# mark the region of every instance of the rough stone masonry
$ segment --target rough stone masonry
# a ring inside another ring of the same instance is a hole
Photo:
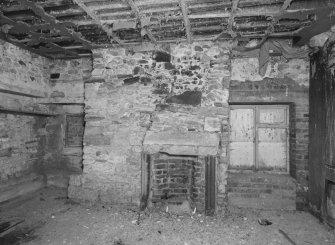
[[[98,200],[124,203],[128,202],[139,203],[140,192],[141,154],[144,148],[143,143],[147,135],[146,151],[154,153],[163,150],[174,154],[173,146],[177,145],[187,151],[193,150],[192,155],[215,155],[219,158],[218,171],[218,181],[219,197],[224,197],[225,170],[227,165],[228,113],[228,92],[230,77],[230,61],[228,43],[215,44],[209,43],[182,44],[161,46],[157,51],[149,52],[132,52],[126,49],[107,49],[95,50],[92,77],[91,81],[85,84],[85,117],[86,125],[84,139],[84,175],[72,176],[69,191],[70,197],[93,201]],[[216,142],[216,145],[201,145],[193,142]],[[155,141],[160,138],[164,143]]]
[[[0,202],[6,201],[17,196],[36,190],[47,185],[53,185],[67,187],[70,173],[81,171],[82,157],[82,147],[64,147],[66,115],[83,114],[83,105],[77,103],[84,100],[84,77],[91,74],[91,60],[87,59],[64,61],[55,61],[31,53],[6,42],[0,41],[0,147]],[[58,79],[53,78],[55,73],[59,75]]]
[[[154,51],[143,52],[124,48],[94,50],[92,76],[85,84],[85,120],[83,174],[70,176],[69,196],[75,199],[119,203],[134,203],[139,204],[141,191],[141,153],[144,151],[153,153],[161,151],[179,155],[183,151],[192,155],[214,155],[218,157],[217,174],[217,201],[219,205],[223,204],[226,194],[226,182],[229,151],[229,101],[254,102],[292,102],[295,106],[292,125],[301,131],[291,134],[291,149],[292,175],[298,180],[301,202],[305,201],[307,171],[308,121],[308,105],[309,67],[308,60],[298,59],[287,61],[280,58],[272,58],[264,78],[258,75],[258,60],[254,58],[233,59],[230,42],[200,42],[202,43],[161,45]],[[237,97],[236,90],[241,91],[250,90],[258,96]],[[275,94],[281,98],[277,100],[272,92],[278,90]],[[201,142],[210,142],[203,146]]]

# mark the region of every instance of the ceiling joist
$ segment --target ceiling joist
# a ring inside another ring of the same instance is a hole
[[[282,9],[283,11],[287,9],[290,5],[293,0],[285,0],[285,2],[283,4]]]
[[[106,24],[102,23],[102,22],[99,16],[97,15],[86,6],[82,0],[72,0],[76,3],[92,18],[95,23],[96,24],[101,26],[101,27],[107,34],[111,39],[119,44],[123,44],[123,43],[113,32],[110,28],[108,28]]]
[[[73,31],[71,31],[65,26],[61,24],[52,16],[46,13],[43,8],[28,0],[21,0],[20,2],[24,5],[31,9],[34,13],[47,23],[48,23],[61,32],[66,36],[70,36],[75,40],[82,43],[86,48],[90,48],[91,46],[90,42],[87,41],[77,33]]]
[[[129,6],[130,6],[136,17],[141,24],[143,34],[147,34],[147,35],[152,42],[157,42],[156,38],[153,35],[150,30],[147,26],[142,25],[142,21],[141,21],[144,16],[141,16],[140,12],[138,8],[135,4],[133,0],[125,0]]]
[[[238,5],[240,1],[241,0],[233,0],[232,4],[232,8],[231,13],[228,19],[228,22],[227,31],[223,31],[218,35],[214,38],[214,41],[219,39],[220,37],[226,33],[228,33],[232,38],[236,38],[237,34],[233,31],[234,17],[235,19],[237,8],[238,10]]]
[[[312,35],[319,33],[334,23],[334,14],[335,4],[328,0],[301,0],[297,1],[289,0],[160,0],[50,0],[2,0],[0,4],[0,37],[28,49],[43,53],[49,57],[75,58],[91,54],[90,49],[101,47],[115,47],[115,45],[137,45],[149,41],[154,43],[184,42],[231,39],[244,40],[238,44],[243,46],[247,40],[254,39],[261,40],[260,43],[270,37],[301,38],[298,44],[304,45]]]
[[[179,0],[179,2],[182,12],[183,18],[186,34],[187,39],[188,43],[192,43],[192,35],[191,30],[190,23],[188,15],[188,9],[187,5],[186,0]]]

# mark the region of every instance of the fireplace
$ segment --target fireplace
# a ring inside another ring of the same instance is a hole
[[[158,132],[148,131],[146,135],[143,143],[141,180],[142,184],[141,189],[141,210],[149,206],[162,204],[169,205],[169,204],[180,205],[186,202],[190,209],[204,212],[208,215],[214,214],[216,209],[216,168],[219,143],[219,139],[217,135],[206,132]]]
[[[201,156],[193,156],[171,155],[164,153],[156,153],[154,154],[142,153],[142,189],[141,208],[144,209],[148,206],[156,206],[183,205],[187,204],[191,210],[196,210],[200,212],[204,212],[208,215],[214,214],[216,207],[216,177],[215,173],[216,167],[216,157],[210,156],[205,157]]]
[[[159,153],[161,154],[155,154],[152,158],[152,185],[151,192],[152,190],[151,201],[153,203],[165,203],[180,204],[188,202],[192,208],[197,207],[199,210],[203,206],[205,193],[205,168],[204,159],[199,158],[196,156],[182,156],[165,154]]]

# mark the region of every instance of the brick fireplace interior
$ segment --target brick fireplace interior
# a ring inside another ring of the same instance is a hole
[[[186,200],[193,203],[201,194],[201,185],[200,180],[202,163],[195,157],[188,157],[168,156],[160,154],[157,158],[153,159],[153,169],[151,202],[155,203],[164,201],[174,203],[181,203]]]
[[[141,208],[144,209],[147,207],[162,207],[166,208],[170,205],[182,205],[192,211],[196,210],[209,214],[213,214],[216,209],[216,180],[215,172],[216,166],[216,161],[214,157],[209,157],[185,155],[171,155],[163,153],[157,153],[155,154],[144,154],[142,165],[142,189]]]

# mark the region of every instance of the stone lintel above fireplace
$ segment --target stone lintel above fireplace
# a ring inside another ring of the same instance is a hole
[[[170,131],[160,132],[148,131],[144,139],[143,146],[144,151],[148,153],[156,153],[161,152],[166,153],[172,155],[197,155],[201,156],[212,155],[218,155],[219,144],[220,140],[218,135],[214,133],[204,132],[195,132],[191,131],[187,132],[180,132]]]

